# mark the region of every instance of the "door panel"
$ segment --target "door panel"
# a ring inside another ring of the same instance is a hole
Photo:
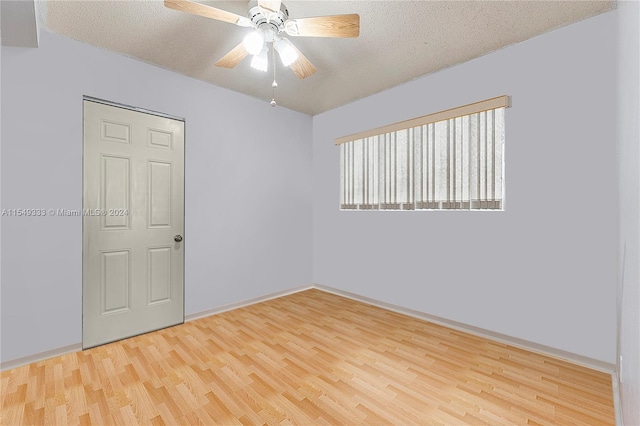
[[[110,122],[105,120],[101,120],[101,140],[105,141],[109,141],[121,143],[130,143],[130,139],[131,129],[129,124],[123,123],[118,123]]]
[[[102,291],[100,293],[101,302],[100,304],[103,308],[101,314],[109,314],[129,309],[130,275],[130,253],[128,250],[121,251],[101,252],[102,259],[101,282]]]
[[[172,207],[171,188],[170,184],[171,180],[172,164],[155,161],[148,161],[148,168],[149,173],[148,182],[148,188],[149,192],[148,197],[150,204],[148,211],[149,215],[148,226],[154,228],[166,228],[171,226],[171,215]]]
[[[148,266],[149,304],[171,301],[171,246],[164,247],[148,248]]]
[[[171,133],[155,129],[148,129],[148,139],[150,147],[167,149],[171,149],[171,145],[172,135]]]
[[[131,160],[128,158],[102,155],[102,169],[100,187],[102,196],[101,198],[103,208],[109,211],[116,210],[130,210],[131,181]],[[102,216],[102,229],[129,229],[129,219],[130,215],[119,215],[114,214]]]
[[[83,219],[83,347],[86,348],[180,323],[184,321],[184,242],[174,242],[174,236],[184,234],[184,122],[167,118],[85,100],[84,104]]]

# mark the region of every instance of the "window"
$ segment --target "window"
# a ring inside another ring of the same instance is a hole
[[[503,210],[504,188],[503,179],[504,111],[509,105],[509,97],[503,96],[372,130],[337,139],[340,150],[341,176],[340,209],[347,210]]]

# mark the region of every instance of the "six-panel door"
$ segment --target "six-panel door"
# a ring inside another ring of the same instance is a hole
[[[83,347],[87,348],[165,327],[182,323],[184,318],[184,242],[175,237],[184,235],[184,122],[86,100],[84,104],[83,201]]]

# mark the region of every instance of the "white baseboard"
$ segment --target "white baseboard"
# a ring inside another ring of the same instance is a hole
[[[323,291],[399,313],[468,333],[538,353],[561,359],[606,373],[615,373],[615,365],[601,361],[509,336],[504,335],[413,310],[319,284],[311,284],[273,293],[258,297],[191,314],[185,316],[185,322],[189,322],[197,319],[248,306],[314,288]],[[31,363],[77,351],[82,350],[82,343],[72,345],[0,363],[0,371],[14,368]],[[614,403],[616,400],[617,383],[614,376]]]
[[[245,300],[215,308],[191,314],[185,316],[185,322],[188,322],[213,315],[240,308],[245,307],[281,297],[314,288],[314,285],[306,285],[287,290],[269,294],[263,296]]]
[[[623,426],[623,419],[621,401],[620,397],[620,393],[619,378],[618,371],[611,372],[612,378],[613,398],[614,410],[616,422],[616,426]]]
[[[50,358],[82,350],[82,344],[79,343],[74,344],[35,354],[3,362],[0,363],[0,371],[8,370],[32,363],[44,360]]]
[[[248,306],[291,294],[306,290],[313,288],[313,285],[307,285],[269,294],[263,296],[242,301],[208,310],[186,315],[183,322],[189,322],[197,319]],[[11,360],[0,362],[0,371],[8,370],[32,363],[44,360],[50,358],[82,350],[82,342],[75,344]]]
[[[317,284],[313,284],[314,288],[361,302],[430,322],[460,331],[506,344],[533,352],[538,353],[567,361],[579,365],[599,371],[612,374],[615,370],[615,365],[613,364],[580,355],[517,338],[435,316],[421,312],[373,299],[356,294]]]

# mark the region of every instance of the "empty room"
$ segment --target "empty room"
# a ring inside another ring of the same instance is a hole
[[[120,1],[5,0],[1,1],[0,120],[0,425],[124,424],[467,425],[640,425],[640,1],[430,1],[180,0]]]

